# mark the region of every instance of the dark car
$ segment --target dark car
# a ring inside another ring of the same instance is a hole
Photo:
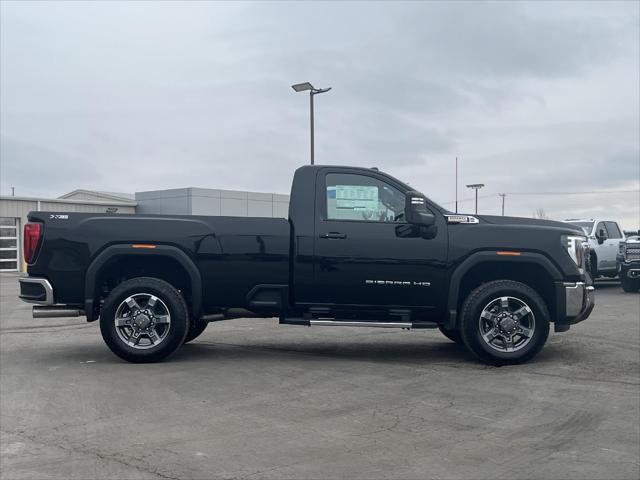
[[[616,258],[618,272],[622,287],[625,292],[637,292],[640,288],[640,236],[631,236],[620,242],[619,251]]]
[[[85,315],[89,322],[99,319],[103,339],[115,354],[132,362],[158,361],[203,332],[208,322],[237,317],[278,317],[281,324],[312,326],[354,326],[415,329],[439,328],[448,338],[464,345],[483,361],[497,365],[527,361],[543,348],[552,322],[559,333],[588,317],[594,305],[592,280],[585,269],[584,236],[578,228],[561,222],[498,216],[452,214],[402,182],[374,169],[306,165],[295,172],[288,219],[231,217],[93,214],[31,212],[25,230],[25,250],[29,276],[20,279],[22,300],[35,303],[34,316]]]

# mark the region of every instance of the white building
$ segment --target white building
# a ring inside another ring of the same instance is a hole
[[[289,196],[280,194],[194,188],[175,189],[141,192],[133,194],[92,191],[79,189],[53,199],[5,196],[0,196],[0,271],[26,271],[22,254],[22,230],[29,212],[36,211],[103,213],[108,212],[119,214],[161,214],[270,217],[288,217]]]
[[[140,192],[135,193],[135,199],[137,203],[136,213],[195,215],[228,216],[271,217],[288,217],[289,195],[241,191],[195,188],[186,188],[182,189],[176,189]]]

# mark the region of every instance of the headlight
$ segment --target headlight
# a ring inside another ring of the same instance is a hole
[[[570,257],[571,257],[578,267],[583,268],[585,259],[585,253],[587,238],[583,236],[578,236],[562,235],[562,245],[567,251]]]
[[[619,255],[620,253],[623,257],[625,254],[625,242],[620,242],[619,245]]]

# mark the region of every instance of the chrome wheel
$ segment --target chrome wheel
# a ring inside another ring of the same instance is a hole
[[[171,325],[171,317],[168,309],[164,302],[155,295],[144,293],[138,293],[130,296],[120,303],[116,311],[114,322],[118,336],[125,344],[137,349],[147,349],[157,346],[167,338]]]
[[[482,340],[492,348],[500,352],[515,352],[525,347],[532,339],[535,328],[535,317],[531,308],[523,301],[514,297],[504,296],[495,299],[488,303],[482,311],[479,321],[479,328]]]

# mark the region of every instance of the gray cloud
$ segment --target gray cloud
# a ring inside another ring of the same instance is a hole
[[[461,156],[461,181],[487,182],[485,207],[498,211],[500,191],[578,190],[638,188],[640,184],[638,62],[639,10],[638,3],[481,2],[307,3],[130,2],[67,3],[3,2],[0,29],[0,131],[2,135],[0,191],[5,195],[13,185],[21,195],[58,195],[76,188],[129,191],[186,186],[204,186],[286,192],[294,169],[308,160],[308,97],[291,92],[290,83],[307,80],[335,89],[317,98],[317,157],[320,162],[377,166],[405,179],[437,200],[448,202],[453,199],[453,158]],[[630,223],[637,222],[638,207],[623,195],[580,200],[539,197],[508,200],[513,214],[531,215],[535,201],[551,214],[597,206]]]

